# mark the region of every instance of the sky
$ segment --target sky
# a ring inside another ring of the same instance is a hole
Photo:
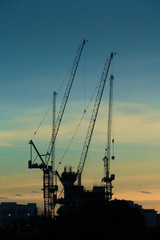
[[[71,67],[79,45],[84,39],[88,41],[83,51],[56,143],[56,165],[61,173],[65,165],[72,165],[75,171],[79,161],[94,102],[94,97],[83,121],[61,165],[59,163],[89,102],[103,71],[104,63],[112,51],[116,52],[110,68],[110,74],[114,74],[114,94],[112,134],[115,141],[115,160],[111,164],[111,173],[115,173],[116,177],[114,184],[114,198],[132,200],[142,205],[146,208],[154,208],[160,212],[160,164],[159,160],[160,128],[160,105],[159,101],[160,77],[160,33],[159,29],[160,19],[160,4],[158,0],[71,0],[0,0],[0,101],[0,160],[1,164],[0,171],[0,201],[37,202],[42,206],[42,172],[38,170],[28,169],[27,165],[30,156],[28,142],[32,137],[41,154],[45,152],[50,141],[52,126],[52,109],[50,108],[46,117],[39,128],[35,136],[34,133],[41,122],[52,101],[53,91],[58,91],[56,109],[57,113],[62,100]],[[107,120],[109,81],[107,81],[91,143],[90,149],[83,173],[83,183],[88,189],[95,185],[100,185],[103,174],[103,160],[107,134]]]

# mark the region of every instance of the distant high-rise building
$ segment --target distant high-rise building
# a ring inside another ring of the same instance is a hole
[[[10,226],[11,225],[16,221],[22,219],[22,220],[26,220],[30,218],[32,216],[36,216],[37,214],[37,210],[36,203],[29,203],[26,205],[18,204],[15,202],[2,202],[0,205],[0,227]]]

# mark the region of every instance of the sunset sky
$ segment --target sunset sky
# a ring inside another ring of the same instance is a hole
[[[112,51],[116,52],[109,73],[114,75],[113,132],[113,137],[115,141],[115,160],[111,164],[111,173],[115,173],[116,177],[114,184],[114,198],[132,200],[148,208],[155,208],[160,213],[160,87],[160,2],[156,0],[42,0],[0,0],[0,9],[0,113],[0,201],[33,202],[42,203],[42,172],[38,170],[28,169],[29,151],[29,142],[51,103],[53,91],[58,91],[56,108],[58,112],[68,78],[68,72],[71,67],[79,45],[84,39],[89,40],[83,52],[56,143],[56,166],[61,173],[65,165],[72,165],[74,170],[77,168],[92,110],[95,96],[92,101],[84,119],[61,165],[57,166],[62,157],[101,76],[105,61]],[[103,174],[103,161],[107,132],[107,118],[109,82],[107,82],[95,128],[88,157],[83,174],[83,183],[89,189],[93,184],[100,185]],[[40,152],[45,153],[51,137],[52,121],[52,108],[45,119],[33,139]]]

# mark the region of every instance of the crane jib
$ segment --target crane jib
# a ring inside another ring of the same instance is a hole
[[[83,49],[84,45],[86,44],[87,40],[83,40],[83,42],[79,45],[75,59],[73,63],[73,65],[69,79],[62,102],[61,106],[60,107],[59,114],[58,114],[55,126],[54,135],[52,135],[47,152],[46,159],[45,161],[47,165],[49,165],[48,164],[51,154],[58,132],[62,119],[65,109],[69,96],[75,76],[78,66]]]
[[[77,169],[78,185],[81,185],[81,178],[84,166],[86,160],[89,147],[95,124],[98,113],[99,108],[101,101],[103,93],[103,92],[108,74],[112,58],[115,53],[112,52],[110,56],[109,62],[108,59],[105,62],[104,69],[101,78],[97,93],[97,94],[91,117],[91,118],[86,136],[84,145],[82,150],[82,154],[81,155],[79,164]]]

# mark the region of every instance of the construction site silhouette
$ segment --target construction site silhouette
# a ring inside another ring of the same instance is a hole
[[[16,222],[9,228],[0,230],[0,239],[19,239],[23,240],[27,239],[31,240],[44,238],[48,238],[52,237],[56,240],[61,239],[94,239],[100,239],[112,237],[112,239],[124,239],[128,240],[133,239],[145,239],[150,240],[155,238],[159,236],[160,232],[160,228],[150,228],[145,225],[144,217],[138,208],[133,208],[129,205],[127,201],[123,200],[113,200],[107,203],[104,201],[96,201],[86,202],[83,204],[78,212],[73,211],[72,206],[64,215],[64,211],[63,207],[60,208],[56,219],[50,219],[43,216],[40,216],[32,218],[27,223],[22,221]]]

